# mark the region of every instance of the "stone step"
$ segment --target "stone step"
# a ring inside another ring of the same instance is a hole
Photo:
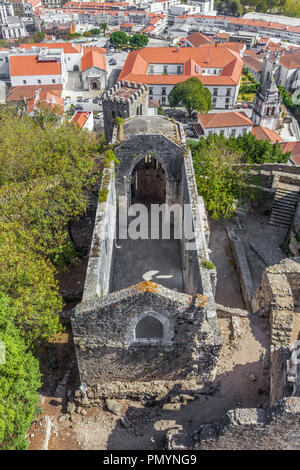
[[[273,212],[274,209],[278,209],[284,212],[290,213],[294,214],[295,210],[295,206],[289,206],[285,204],[274,204],[272,212]]]

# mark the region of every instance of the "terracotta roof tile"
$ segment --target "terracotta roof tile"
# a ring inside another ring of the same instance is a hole
[[[19,55],[13,56],[13,55],[9,57],[10,63],[10,72],[11,76],[25,76],[48,75],[61,75],[61,63],[56,61],[38,61],[38,55]]]
[[[225,112],[222,113],[198,114],[198,121],[203,128],[216,128],[233,127],[252,126],[253,124],[250,118],[249,118],[242,112]]]
[[[272,143],[278,142],[282,142],[282,139],[278,133],[274,131],[264,127],[260,126],[254,126],[252,130],[252,134],[259,140],[267,140],[271,142]]]
[[[192,76],[197,76],[204,85],[236,85],[239,83],[243,66],[243,63],[239,53],[232,50],[224,46],[206,45],[199,48],[193,48],[183,47],[179,48],[167,47],[150,47],[129,53],[119,77],[119,80],[123,79],[140,83],[153,84],[175,84],[184,81]],[[183,64],[183,75],[148,75],[147,72],[149,64]],[[208,76],[196,73],[195,67],[191,67],[192,63],[204,68],[223,68],[221,75]]]
[[[76,112],[71,119],[71,122],[73,122],[77,124],[82,128],[87,121],[91,114],[91,112],[80,111],[76,111]]]
[[[106,63],[105,56],[102,54],[93,50],[89,51],[86,51],[84,55],[82,56],[81,61],[81,71],[87,70],[88,69],[92,67],[95,67],[104,70],[106,70]]]
[[[196,32],[186,37],[186,41],[190,42],[194,47],[198,47],[202,45],[209,44],[213,44],[214,42],[214,41],[203,34],[199,32]]]
[[[54,43],[41,43],[25,44],[21,44],[20,47],[29,50],[33,48],[34,47],[44,48],[55,49],[63,49],[65,54],[66,53],[68,54],[73,53],[77,53],[77,54],[81,52],[81,45],[64,42],[58,42]]]

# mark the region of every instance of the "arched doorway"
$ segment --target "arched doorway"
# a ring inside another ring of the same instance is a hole
[[[100,88],[100,84],[98,80],[96,79],[94,79],[90,81],[90,89],[93,90],[99,90]]]
[[[161,204],[166,202],[166,173],[159,160],[152,156],[148,155],[137,163],[133,170],[131,180],[131,203],[133,204],[138,202],[145,204]]]

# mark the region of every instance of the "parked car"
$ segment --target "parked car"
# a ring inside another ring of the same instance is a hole
[[[79,105],[75,105],[74,108],[74,109],[80,111],[78,110],[83,110],[83,106]]]
[[[116,65],[117,63],[117,61],[115,60],[110,60],[109,63],[109,65]]]
[[[89,98],[86,98],[82,101],[86,102],[89,102]]]
[[[248,108],[253,109],[254,108],[254,104],[252,103],[248,103]]]
[[[242,107],[242,103],[238,102],[237,101],[236,106],[237,108],[241,108]]]
[[[82,96],[78,96],[77,98],[77,102],[82,102],[83,100]]]
[[[247,103],[243,103],[242,106],[243,109],[247,109],[248,108],[248,104]]]

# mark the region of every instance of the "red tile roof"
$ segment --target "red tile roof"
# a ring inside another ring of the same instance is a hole
[[[222,113],[198,114],[198,121],[202,127],[207,129],[210,128],[218,128],[233,127],[252,126],[253,122],[242,112],[225,112]]]
[[[239,83],[243,66],[242,59],[238,53],[224,46],[206,45],[199,48],[185,47],[178,48],[174,47],[149,47],[129,53],[119,77],[119,79],[149,84],[175,84],[184,81],[192,76],[198,77],[204,85],[236,85]],[[183,75],[148,75],[147,72],[149,64],[183,64]],[[209,75],[201,75],[201,68],[223,68],[221,75],[207,76]],[[196,73],[195,66],[199,65],[200,73]]]
[[[24,99],[29,99],[35,96],[35,90],[48,91],[58,96],[61,96],[62,92],[63,85],[61,84],[51,85],[46,85],[24,86],[18,86],[10,88],[8,96],[7,101],[11,102],[16,101],[20,101]]]
[[[252,130],[252,134],[259,140],[267,140],[271,142],[272,143],[278,142],[282,142],[283,141],[279,134],[276,132],[267,128],[260,126],[254,126]]]
[[[44,48],[55,49],[63,49],[66,54],[74,53],[78,53],[77,54],[81,52],[81,45],[69,43],[67,42],[57,42],[55,43],[41,43],[25,44],[21,44],[20,47],[29,50],[33,48],[34,47]]]
[[[11,76],[25,76],[48,75],[61,75],[61,63],[54,61],[38,61],[38,55],[13,55],[9,57],[10,63],[10,72]]]
[[[88,69],[92,67],[95,67],[104,70],[106,70],[106,65],[105,56],[102,54],[93,50],[89,51],[86,51],[82,57],[81,60],[81,71],[87,70]]]
[[[292,53],[286,54],[280,57],[280,64],[289,69],[293,69],[300,68],[300,47],[298,50]]]
[[[284,142],[280,143],[281,148],[283,153],[291,152],[291,158],[295,165],[300,165],[300,141],[295,141],[297,142]]]
[[[205,44],[213,44],[214,42],[214,41],[203,34],[199,32],[196,32],[186,37],[186,41],[187,41],[193,45],[194,47],[198,47]]]
[[[64,99],[60,97],[55,94],[45,90],[41,90],[39,94],[39,99],[37,104],[35,97],[28,100],[27,103],[27,112],[29,113],[34,111],[35,106],[51,111],[60,116],[62,116],[64,112]]]
[[[84,126],[91,114],[91,112],[77,111],[76,112],[71,119],[71,122],[73,122],[79,125],[81,129]]]

